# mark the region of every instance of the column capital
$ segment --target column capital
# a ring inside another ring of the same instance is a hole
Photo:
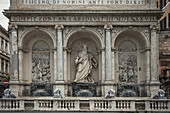
[[[64,29],[64,26],[62,25],[55,25],[55,29],[60,30]]]
[[[113,28],[113,26],[108,24],[106,25],[104,25],[104,29],[107,30],[112,30]]]
[[[159,27],[156,25],[150,25],[150,30],[159,30]]]
[[[10,24],[8,28],[10,29],[8,30],[17,30],[18,28],[19,27],[15,24]]]

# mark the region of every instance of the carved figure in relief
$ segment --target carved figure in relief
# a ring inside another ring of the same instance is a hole
[[[33,67],[32,72],[33,76],[32,81],[35,82],[49,82],[50,80],[50,64],[49,66],[48,61],[43,61],[39,59],[38,62],[33,62]]]
[[[95,69],[97,66],[97,62],[94,57],[91,53],[88,53],[88,49],[87,45],[83,45],[82,47],[82,51],[77,54],[79,55],[77,55],[75,60],[76,68],[76,77],[74,81],[75,82],[87,82],[85,83],[90,82],[94,82],[94,80],[92,78],[92,70],[93,66]]]

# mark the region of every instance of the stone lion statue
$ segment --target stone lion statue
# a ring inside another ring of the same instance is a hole
[[[54,98],[62,98],[61,91],[59,89],[55,89],[54,92]]]
[[[107,94],[106,97],[107,98],[115,98],[115,90],[111,89],[110,89]]]
[[[16,98],[16,96],[10,89],[6,89],[4,90],[4,94],[3,98]]]
[[[165,91],[161,89],[160,88],[156,94],[155,92],[155,96],[154,94],[153,99],[166,99],[165,95]]]

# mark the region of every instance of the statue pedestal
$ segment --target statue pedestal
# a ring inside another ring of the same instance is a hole
[[[75,97],[96,97],[97,96],[97,92],[96,91],[98,83],[72,83],[72,96]]]

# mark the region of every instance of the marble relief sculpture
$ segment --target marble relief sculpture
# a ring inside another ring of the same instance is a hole
[[[35,43],[33,47],[32,60],[32,81],[35,82],[49,82],[51,81],[50,70],[50,56],[49,47],[45,42],[41,41],[40,41],[36,43]]]
[[[49,82],[50,80],[50,68],[49,64],[47,60],[44,61],[39,59],[38,61],[33,62],[33,68],[32,72],[33,76],[32,81],[35,82]]]
[[[97,66],[97,62],[92,54],[88,52],[88,48],[87,45],[83,45],[82,47],[82,51],[77,54],[79,55],[77,55],[75,60],[76,68],[76,77],[74,81],[74,82],[79,83],[93,83],[94,81],[92,77],[92,71],[93,67],[96,68]]]

